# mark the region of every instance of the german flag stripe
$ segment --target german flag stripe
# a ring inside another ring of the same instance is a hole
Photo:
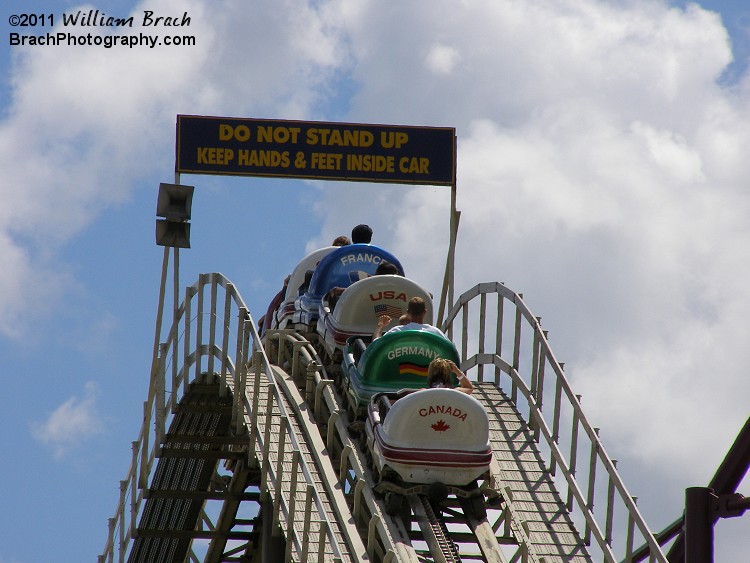
[[[410,363],[399,363],[399,374],[409,374],[421,376],[427,376],[428,372],[427,366],[422,366]]]

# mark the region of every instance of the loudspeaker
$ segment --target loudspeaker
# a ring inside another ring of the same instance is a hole
[[[191,210],[194,187],[184,185],[160,183],[158,195],[156,216],[175,221],[188,221],[191,217]]]
[[[160,246],[183,248],[190,248],[190,223],[163,219],[156,221],[156,244]]]

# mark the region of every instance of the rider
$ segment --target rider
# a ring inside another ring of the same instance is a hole
[[[453,389],[463,392],[470,395],[474,389],[473,385],[466,375],[450,360],[443,358],[436,358],[429,363],[428,370],[428,388],[451,388],[451,373],[455,374],[459,382],[459,386]]]
[[[387,333],[395,332],[403,330],[418,330],[430,332],[446,338],[445,334],[438,328],[423,321],[426,315],[426,302],[420,297],[413,297],[407,305],[407,312],[408,322],[405,324],[399,324],[386,332]],[[389,315],[384,315],[378,318],[378,323],[373,334],[373,340],[380,337],[384,328],[393,320]]]
[[[351,236],[351,240],[353,244],[362,243],[369,244],[372,238],[373,232],[370,226],[366,224],[359,224],[352,229]]]

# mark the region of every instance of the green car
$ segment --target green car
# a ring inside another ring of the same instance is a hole
[[[402,389],[422,389],[427,387],[427,373],[430,362],[437,357],[448,359],[459,365],[459,358],[455,345],[446,338],[426,331],[418,330],[404,330],[385,334],[366,347],[361,338],[350,338],[346,343],[342,365],[344,385],[349,404],[358,416],[364,415],[371,397],[377,393],[398,391]],[[458,383],[454,376],[454,385]]]

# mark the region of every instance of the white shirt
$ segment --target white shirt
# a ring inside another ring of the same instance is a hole
[[[445,334],[439,329],[433,325],[413,322],[411,322],[404,325],[398,325],[392,328],[385,333],[387,334],[392,332],[396,332],[404,330],[419,330],[433,333],[446,338]]]

